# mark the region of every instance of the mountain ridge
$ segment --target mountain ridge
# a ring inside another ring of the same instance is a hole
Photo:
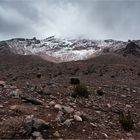
[[[119,41],[114,40],[110,39],[106,40],[100,40],[80,39],[63,39],[57,38],[54,36],[50,36],[50,37],[40,40],[35,37],[31,39],[19,38],[9,39],[11,40],[0,41],[0,53],[4,53],[4,52],[12,54],[27,55],[36,55],[40,56],[45,59],[49,58],[49,61],[55,61],[62,62],[73,61],[89,59],[89,58],[93,57],[106,53],[110,52],[114,52],[118,50],[121,50],[125,48],[129,42]],[[138,40],[137,40],[133,42],[135,42],[140,45],[140,41]]]

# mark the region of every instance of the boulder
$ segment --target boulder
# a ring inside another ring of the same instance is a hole
[[[59,139],[60,135],[58,131],[57,130],[54,134],[53,132],[53,136],[58,137]]]
[[[33,120],[33,128],[38,131],[41,131],[45,129],[49,128],[50,125],[48,125],[50,124],[41,119],[35,118]]]
[[[22,92],[18,89],[15,90],[14,89],[11,93],[11,97],[12,96],[14,97],[12,98],[19,99]]]
[[[17,109],[17,105],[13,105],[11,106],[10,107],[11,110],[16,110]]]
[[[32,134],[32,136],[36,137],[40,137],[41,135],[41,133],[37,131],[34,131]]]
[[[62,110],[62,105],[58,104],[57,103],[54,107],[55,109]]]
[[[67,106],[63,106],[64,111],[67,113],[69,113],[69,114],[74,112],[74,109],[73,108],[68,106],[67,108]]]
[[[24,125],[25,123],[24,128],[27,134],[30,134],[34,131],[39,131],[39,132],[43,130],[48,129],[50,126],[50,124],[43,120],[38,118],[34,118],[34,116],[33,115],[29,115],[25,118]]]
[[[42,105],[43,103],[41,100],[34,98],[30,96],[26,96],[22,95],[21,98],[22,99],[24,99],[26,101],[36,105]]]
[[[68,127],[70,127],[72,124],[73,119],[68,119],[62,124],[65,125]]]
[[[79,116],[78,115],[74,115],[74,119],[79,122],[82,122],[82,118]]]

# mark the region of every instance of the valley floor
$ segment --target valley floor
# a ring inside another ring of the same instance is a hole
[[[135,139],[140,139],[140,59],[132,56],[127,57],[111,54],[103,55],[89,60],[63,63],[57,64],[45,61],[35,56],[23,56],[15,55],[17,56],[0,57],[0,138],[15,139],[69,139],[126,139],[130,138]],[[79,79],[81,83],[85,85],[90,93],[89,98],[84,98],[80,97],[74,98],[70,95],[73,93],[73,85],[70,84],[70,80],[73,76]],[[121,111],[125,114],[129,112],[131,113],[134,125],[131,131],[124,130],[119,121]],[[97,92],[102,89],[102,95]]]

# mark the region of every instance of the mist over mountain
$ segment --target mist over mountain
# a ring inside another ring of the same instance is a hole
[[[76,38],[99,39],[111,39],[122,40],[135,39],[139,39],[140,33],[140,27],[139,29],[140,21],[139,15],[140,11],[140,1],[136,0],[132,1],[133,0],[124,0],[126,1],[117,0],[113,1],[109,0],[104,1],[102,0],[96,1],[98,0],[38,0],[0,0],[0,40],[10,39],[17,37],[31,38],[34,36],[41,39],[46,38],[46,36],[56,35],[57,37],[64,38]]]
[[[0,41],[0,55],[14,54],[25,55],[33,55],[40,56],[44,59],[48,61],[57,62],[64,62],[71,61],[84,60],[99,56],[99,55],[103,55],[107,53],[114,53],[122,55],[128,55],[130,54],[135,56],[139,56],[140,52],[140,40],[126,41],[106,40],[100,40],[80,39],[66,39],[58,38],[54,36],[51,36],[44,39],[40,40],[35,37],[31,39],[23,38],[16,38],[8,40],[2,41]]]
[[[0,0],[0,139],[39,140],[59,140],[71,139],[96,140],[100,139],[111,140],[135,140],[140,139],[140,0]]]

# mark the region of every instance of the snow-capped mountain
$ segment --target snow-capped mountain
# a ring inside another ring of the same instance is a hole
[[[56,36],[52,36],[42,40],[39,40],[34,37],[33,39],[29,39],[19,38],[9,40],[0,42],[0,50],[5,44],[5,49],[7,46],[12,53],[24,55],[39,55],[44,57],[45,55],[51,57],[58,59],[62,61],[70,61],[83,60],[99,54],[103,52],[107,49],[112,50],[114,50],[118,48],[126,46],[126,42],[121,41],[109,40],[98,40],[78,39],[61,39],[54,37]]]

